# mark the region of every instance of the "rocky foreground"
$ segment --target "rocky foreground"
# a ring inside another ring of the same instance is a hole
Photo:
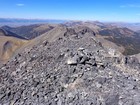
[[[116,52],[112,49],[106,49],[96,38],[94,32],[88,29],[84,29],[79,32],[76,32],[72,29],[67,29],[67,32],[56,40],[52,42],[50,42],[46,39],[42,42],[29,49],[27,48],[21,53],[20,53],[7,63],[0,68],[0,105],[140,105],[140,62],[134,57],[126,57]]]

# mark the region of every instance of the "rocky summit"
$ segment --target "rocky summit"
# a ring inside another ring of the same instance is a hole
[[[93,31],[89,28],[85,28],[79,31],[76,31],[72,28],[66,28],[66,32],[58,37],[54,40],[50,41],[44,38],[42,41],[29,48],[26,48],[11,59],[8,63],[3,65],[0,69],[0,105],[140,105],[140,63],[138,59],[134,57],[129,56],[125,56],[111,48],[109,49],[102,44],[98,39]]]

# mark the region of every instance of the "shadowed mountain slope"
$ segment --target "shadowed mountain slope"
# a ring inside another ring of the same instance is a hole
[[[99,34],[103,36],[110,36],[107,38],[106,39],[115,43],[119,46],[123,46],[125,49],[126,50],[122,53],[126,55],[131,55],[140,53],[140,34],[133,31],[127,28],[106,28],[108,29],[103,29],[99,31]]]
[[[51,25],[45,24],[43,25],[37,24],[33,25],[23,26],[17,27],[13,27],[3,26],[2,28],[6,30],[10,31],[17,34],[17,35],[28,38],[28,39],[32,39],[43,34],[43,33],[47,33],[45,32],[49,31],[55,27],[55,25]]]
[[[28,40],[26,38],[18,35],[14,33],[4,29],[0,28],[0,36],[4,36],[15,37],[21,39]]]

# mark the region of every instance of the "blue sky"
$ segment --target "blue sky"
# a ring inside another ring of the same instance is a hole
[[[140,0],[0,0],[0,17],[9,18],[29,18],[54,19],[58,19],[77,20],[90,20],[109,21],[129,22],[140,22]]]

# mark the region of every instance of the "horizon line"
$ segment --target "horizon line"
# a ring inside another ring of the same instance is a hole
[[[54,20],[58,21],[56,20],[65,21],[75,21],[88,22],[94,22],[95,21],[109,23],[140,23],[140,22],[136,22],[126,21],[114,21],[100,20],[95,19],[97,20],[88,19],[90,20],[84,19],[86,20],[80,19],[60,19],[46,18],[23,18],[9,17],[0,17],[0,19],[17,19],[21,20],[19,19],[28,20]]]

